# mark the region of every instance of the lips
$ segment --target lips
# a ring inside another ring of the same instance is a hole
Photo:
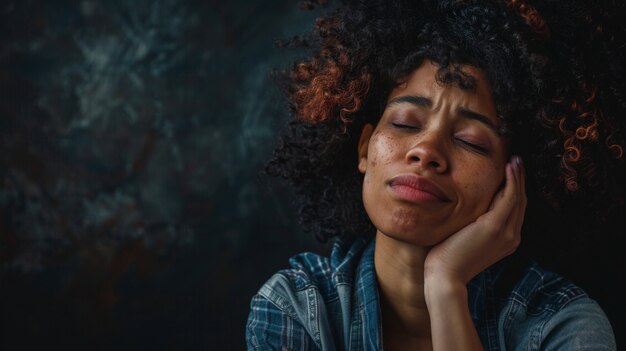
[[[426,202],[449,202],[451,201],[440,188],[426,178],[413,174],[395,176],[389,183],[389,185],[394,192],[400,197],[411,202],[419,203]]]

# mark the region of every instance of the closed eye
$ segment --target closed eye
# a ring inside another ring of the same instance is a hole
[[[393,123],[392,121],[391,125],[397,128],[404,129],[406,129],[419,130],[420,128],[416,126],[409,125],[397,123]]]
[[[465,146],[466,146],[473,149],[478,152],[486,155],[490,153],[490,150],[480,145],[461,139],[456,139]]]

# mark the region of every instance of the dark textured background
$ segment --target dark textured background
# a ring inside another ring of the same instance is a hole
[[[278,128],[287,116],[280,95],[268,75],[270,69],[284,66],[295,53],[276,49],[274,41],[294,36],[311,25],[313,13],[300,10],[296,1],[190,1],[180,0],[52,1],[1,1],[0,12],[1,47],[0,54],[0,349],[20,350],[42,345],[73,349],[243,349],[245,321],[251,296],[271,273],[286,265],[287,258],[296,251],[324,249],[300,233],[287,192],[268,187],[259,174],[270,155]]]
[[[259,174],[270,155],[278,130],[287,116],[280,95],[268,75],[270,68],[283,67],[297,53],[276,49],[273,42],[308,30],[315,12],[301,11],[295,0],[250,1],[148,0],[79,1],[1,0],[0,13],[0,350],[21,350],[47,347],[71,349],[244,350],[244,328],[250,297],[271,273],[286,266],[289,255],[304,250],[324,252],[328,249],[301,234],[288,189],[266,182]],[[568,271],[600,300],[615,324],[618,336],[624,334],[624,260],[617,245],[591,246],[582,265]],[[595,229],[613,231],[617,237],[625,233],[623,209],[609,227]]]

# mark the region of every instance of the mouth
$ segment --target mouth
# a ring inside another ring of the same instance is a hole
[[[439,187],[429,180],[415,174],[405,174],[394,177],[389,183],[389,185],[395,195],[404,200],[414,203],[426,203],[447,202],[451,201]]]

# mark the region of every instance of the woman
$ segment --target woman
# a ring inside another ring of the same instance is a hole
[[[349,1],[318,20],[311,36],[295,42],[313,49],[312,57],[295,63],[285,80],[294,119],[268,167],[269,173],[289,179],[302,199],[302,223],[321,240],[336,240],[329,258],[307,253],[292,257],[291,268],[277,273],[266,282],[252,300],[247,327],[248,350],[540,350],[615,350],[613,330],[602,308],[577,285],[525,258],[533,251],[515,252],[522,239],[544,233],[522,233],[529,188],[557,207],[572,200],[603,212],[611,195],[620,196],[617,178],[610,178],[622,164],[624,122],[618,119],[626,110],[624,95],[624,27],[617,22],[625,7],[616,3],[610,10],[591,3],[503,1]]]

